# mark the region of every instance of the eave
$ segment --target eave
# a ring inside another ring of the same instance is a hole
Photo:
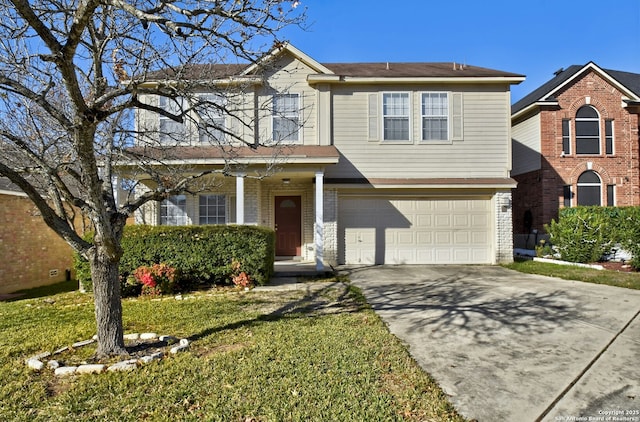
[[[533,103],[526,107],[520,110],[511,116],[511,120],[513,121],[534,111],[542,107],[559,107],[559,102],[556,100],[552,100],[546,101],[542,100]]]
[[[388,178],[334,179],[325,179],[325,185],[334,187],[347,188],[406,189],[503,189],[512,189],[517,187],[517,183],[514,179],[508,178],[405,178]]]
[[[423,84],[444,83],[467,84],[510,84],[508,85],[518,84],[525,80],[525,77],[361,77],[330,75],[309,75],[307,79],[309,84],[322,83],[368,84]]]

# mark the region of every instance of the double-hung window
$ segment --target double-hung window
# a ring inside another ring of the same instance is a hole
[[[386,141],[410,141],[410,98],[409,93],[383,93],[383,139]]]
[[[593,106],[582,106],[576,113],[575,125],[576,147],[576,154],[583,154],[596,155],[600,154],[600,121],[598,113]]]
[[[159,117],[159,129],[161,141],[182,141],[185,137],[185,124],[177,121],[170,117],[160,114]],[[159,107],[176,117],[183,117],[184,101],[182,97],[172,98],[161,96],[159,98]]]
[[[216,144],[225,142],[226,138],[225,132],[226,130],[224,109],[225,111],[226,101],[222,95],[214,94],[200,94],[198,97],[198,102],[196,109],[199,119],[198,129],[199,143],[214,143]]]
[[[187,224],[186,201],[186,195],[175,195],[163,200],[160,204],[160,225],[181,226]]]
[[[447,93],[429,92],[427,93],[422,93],[421,100],[422,136],[422,141],[439,140],[449,140],[449,103]]]
[[[203,225],[214,224],[226,224],[226,199],[225,195],[199,195],[199,224]]]
[[[295,142],[300,141],[300,95],[295,94],[277,94],[273,96],[273,120],[272,118],[273,132],[272,134],[274,142],[282,142],[280,141]]]

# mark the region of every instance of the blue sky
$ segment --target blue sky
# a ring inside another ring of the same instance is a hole
[[[640,0],[531,0],[524,2],[509,0],[398,0],[392,1],[370,0],[302,0],[301,6],[307,8],[307,31],[291,28],[283,34],[292,44],[320,62],[399,62],[404,61],[455,62],[507,71],[526,75],[526,81],[512,88],[512,101],[516,101],[548,80],[558,68],[592,61],[604,68],[640,73]]]

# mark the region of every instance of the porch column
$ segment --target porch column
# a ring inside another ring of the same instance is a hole
[[[236,224],[241,225],[245,224],[244,217],[244,177],[247,175],[244,173],[238,173],[236,176]]]
[[[323,231],[323,210],[324,206],[323,201],[323,178],[324,174],[322,170],[315,173],[315,230],[314,234],[315,250],[316,270],[320,272],[324,271],[323,258],[323,244],[324,240]]]

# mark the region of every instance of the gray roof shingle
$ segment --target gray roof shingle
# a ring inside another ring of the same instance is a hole
[[[511,110],[512,115],[524,109],[534,103],[541,100],[551,100],[548,94],[556,88],[571,78],[591,63],[584,65],[572,65],[558,73],[551,79],[512,105]],[[635,94],[638,97],[640,97],[640,74],[606,69],[601,69],[606,73]]]

